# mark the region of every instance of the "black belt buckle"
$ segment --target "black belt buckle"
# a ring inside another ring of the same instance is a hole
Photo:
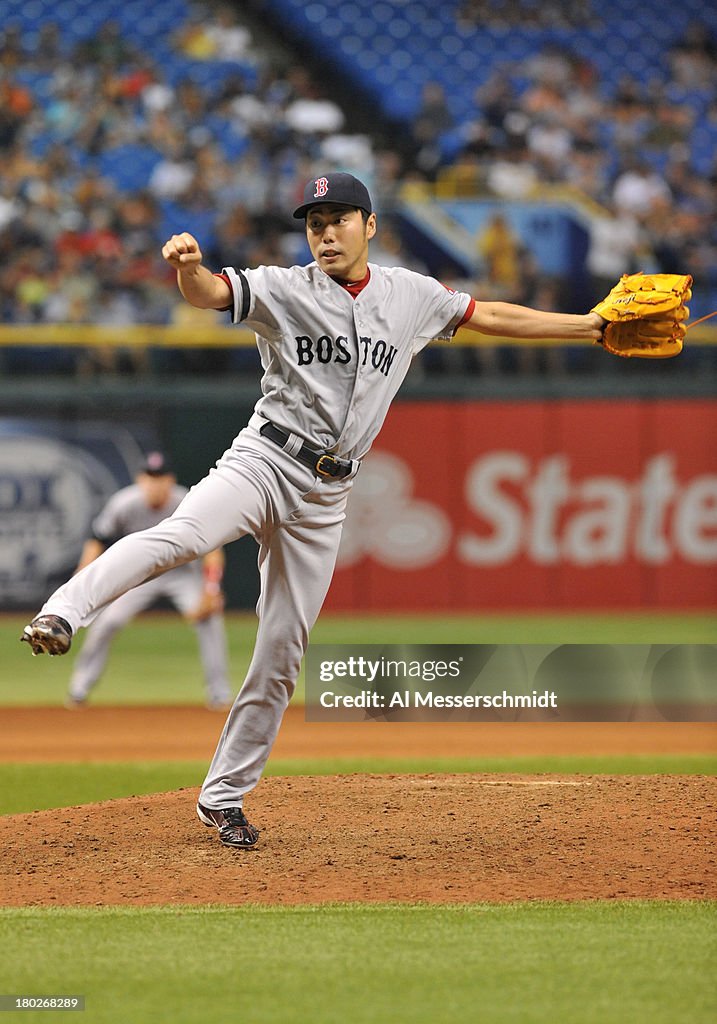
[[[315,469],[317,474],[324,477],[335,477],[341,468],[336,458],[332,454],[324,453],[317,459]],[[324,463],[328,465],[324,469]]]

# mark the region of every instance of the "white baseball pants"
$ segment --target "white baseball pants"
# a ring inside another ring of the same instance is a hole
[[[53,594],[40,613],[63,616],[74,630],[88,625],[110,601],[147,580],[249,533],[258,541],[261,588],[257,609],[259,622],[253,657],[242,687],[229,714],[202,789],[201,802],[215,809],[241,805],[243,796],[257,784],[276,737],[285,710],[294,690],[310,631],[320,611],[332,577],[353,475],[342,480],[315,477],[314,472],[258,433],[260,418],[255,415],[210,473],[190,491],[172,516],[153,528],[125,536]]]

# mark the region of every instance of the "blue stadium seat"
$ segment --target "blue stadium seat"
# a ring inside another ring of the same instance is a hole
[[[494,69],[505,62],[519,64],[551,42],[561,44],[587,59],[614,82],[616,66],[638,76],[666,75],[665,50],[679,39],[693,19],[717,25],[717,4],[704,4],[703,0],[688,0],[650,17],[650,31],[645,31],[644,19],[634,7],[634,0],[599,0],[599,18],[584,27],[524,28],[517,26],[458,26],[455,20],[456,4],[438,4],[429,0],[384,0],[359,6],[347,0],[331,10],[326,3],[303,3],[299,0],[266,0],[271,8],[285,15],[289,10],[298,29],[311,27],[313,39],[323,34],[324,11],[351,30],[337,37],[347,60],[346,71],[380,103],[388,114],[409,120],[415,115],[423,83],[434,78],[449,87],[456,114],[460,117],[472,116],[471,96],[478,84],[487,81]],[[703,97],[695,96],[686,100],[702,110]],[[398,54],[390,51],[389,40],[400,43]],[[519,90],[522,84],[518,74],[515,80]],[[393,71],[398,79],[391,88]],[[382,63],[387,57],[389,69]]]
[[[396,49],[394,40],[393,40],[387,36],[378,35],[373,41],[371,46],[372,52],[384,58],[388,58]]]
[[[136,144],[124,144],[103,152],[95,163],[100,174],[113,180],[120,191],[138,191],[145,188],[153,170],[162,158],[160,153],[148,146]]]
[[[237,159],[246,153],[250,147],[250,140],[248,136],[242,136],[230,131],[228,131],[220,137],[219,144],[227,159],[233,160]]]
[[[329,10],[325,4],[317,3],[311,3],[306,6],[305,13],[306,19],[311,23],[320,24],[327,18]]]
[[[163,201],[160,203],[161,217],[160,237],[167,238],[179,230],[187,230],[196,237],[203,239],[203,246],[210,248],[214,243],[217,218],[221,215],[217,210],[196,210],[175,202]]]
[[[705,124],[696,129],[692,134],[691,141],[691,162],[696,172],[702,176],[717,172],[717,124]]]
[[[456,123],[439,140],[444,157],[450,160],[462,150],[466,124],[476,117],[474,91],[499,70],[508,68],[514,88],[520,95],[532,80],[524,72],[526,61],[554,43],[591,62],[600,73],[602,94],[609,96],[622,72],[646,81],[653,77],[667,81],[669,48],[682,38],[691,22],[697,21],[717,29],[717,4],[703,0],[682,0],[677,4],[660,3],[658,12],[635,6],[634,0],[593,0],[593,21],[581,28],[483,24],[463,25],[455,20],[459,1],[443,4],[434,0],[378,0],[363,4],[350,0],[264,0],[268,15],[278,16],[287,27],[303,35],[322,57],[329,43],[332,61],[343,68],[346,77],[388,115],[410,124],[420,106],[423,87],[431,80],[444,84]],[[44,21],[57,22],[68,51],[79,40],[94,36],[105,22],[115,20],[135,43],[158,59],[171,85],[189,77],[210,95],[220,93],[226,78],[239,72],[250,87],[257,79],[257,69],[252,63],[193,61],[173,49],[172,34],[189,16],[187,0],[169,0],[149,7],[141,0],[0,0],[0,19],[4,24],[21,23],[27,45],[32,45]],[[706,175],[714,169],[717,133],[707,122],[706,110],[714,98],[714,89],[671,86],[666,93],[671,102],[690,105],[698,120],[690,140],[692,161],[697,173]],[[100,157],[97,170],[113,179],[121,190],[143,187],[160,155],[146,146],[120,147]],[[209,119],[204,125],[231,160],[242,156],[248,145],[245,135],[234,133],[225,118]],[[49,100],[52,76],[23,70],[16,77],[29,88],[40,106]],[[42,156],[56,141],[48,134],[30,139],[32,153]],[[614,133],[610,123],[595,126],[601,143],[610,149]],[[666,153],[658,149],[644,153],[653,166],[664,168]],[[206,234],[206,226],[198,225],[197,234]],[[165,209],[167,220],[177,212]]]
[[[687,104],[693,110],[700,114],[704,113],[710,104],[714,102],[717,97],[713,89],[708,86],[701,88],[689,88],[684,86],[680,86],[675,83],[670,83],[666,88],[666,95],[673,103],[680,104]]]
[[[353,57],[364,49],[364,42],[359,35],[352,34],[344,37],[342,41],[342,48],[345,55],[349,57]]]
[[[365,71],[374,72],[381,62],[379,55],[372,50],[365,50],[358,54],[356,58],[356,63],[358,67]]]

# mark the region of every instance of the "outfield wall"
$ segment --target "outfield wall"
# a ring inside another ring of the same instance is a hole
[[[578,401],[567,398],[549,401],[405,402],[393,407],[376,445],[357,477],[328,606],[333,609],[440,610],[563,608],[704,608],[717,606],[717,402],[706,400],[609,399]]]
[[[546,381],[536,382],[469,379],[430,385],[408,381],[358,477],[328,610],[438,610],[574,608],[714,608],[717,604],[717,406],[707,382],[655,378],[636,395],[621,374],[601,383]],[[73,568],[93,515],[111,492],[129,480],[143,449],[159,443],[173,456],[180,482],[191,485],[216,461],[249,416],[258,392],[256,381],[223,380],[94,382],[25,380],[9,381],[0,398],[0,608],[35,607]],[[227,597],[231,608],[253,608],[258,590],[255,543],[248,537],[228,547]]]

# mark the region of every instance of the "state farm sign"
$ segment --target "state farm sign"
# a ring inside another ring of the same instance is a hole
[[[408,403],[394,407],[374,450],[364,462],[351,499],[328,608],[440,609],[574,607],[707,607],[717,605],[717,404],[706,402],[569,401],[513,403]]]
[[[614,475],[590,476],[578,481],[572,477],[571,459],[564,455],[549,456],[534,463],[520,452],[494,452],[475,461],[467,470],[465,492],[467,504],[489,531],[486,535],[468,530],[457,537],[456,556],[470,565],[506,564],[523,552],[537,564],[554,565],[562,561],[585,566],[620,563],[631,553],[647,564],[664,564],[677,552],[694,563],[714,564],[717,559],[717,474],[696,475],[686,486],[681,487],[676,476],[674,455],[664,452],[646,460],[640,479],[630,480]]]

